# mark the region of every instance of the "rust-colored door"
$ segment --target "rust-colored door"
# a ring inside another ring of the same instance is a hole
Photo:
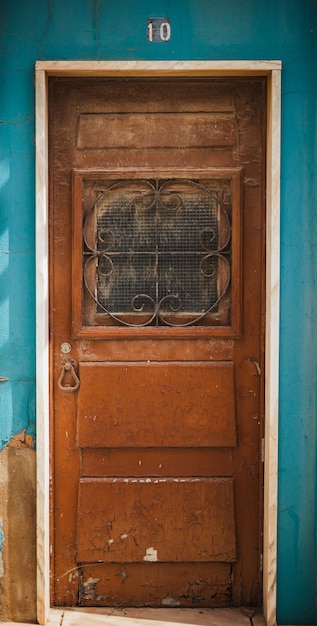
[[[261,603],[261,538],[262,492],[261,448],[263,401],[262,377],[263,354],[265,79],[66,79],[52,78],[49,86],[50,170],[50,220],[52,411],[52,593],[54,605],[223,607]]]

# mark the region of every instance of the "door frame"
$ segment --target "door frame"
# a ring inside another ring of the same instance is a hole
[[[264,473],[264,528],[263,551],[263,611],[267,626],[274,626],[276,622],[276,564],[277,542],[278,417],[279,354],[280,206],[280,157],[281,61],[37,61],[35,68],[36,112],[36,351],[37,377],[36,385],[37,411],[36,415],[37,427],[37,618],[40,625],[46,623],[50,606],[50,549],[49,502],[50,475],[49,418],[50,405],[49,400],[49,287],[48,254],[49,231],[48,214],[48,76],[75,77],[87,76],[94,77],[167,77],[212,77],[267,76],[267,147],[266,170],[266,242],[265,365],[265,445],[263,449]]]

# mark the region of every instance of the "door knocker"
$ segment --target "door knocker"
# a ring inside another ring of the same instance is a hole
[[[61,373],[57,384],[59,389],[68,393],[77,391],[80,385],[80,381],[76,373],[75,369],[77,365],[76,361],[72,357],[68,357],[63,359],[61,363]]]

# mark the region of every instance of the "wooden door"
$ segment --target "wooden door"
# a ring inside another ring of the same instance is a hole
[[[262,472],[261,468],[263,351],[265,79],[51,79],[49,87],[50,169],[50,219],[52,410],[52,596],[54,605],[107,606],[203,606],[260,605],[261,597]]]

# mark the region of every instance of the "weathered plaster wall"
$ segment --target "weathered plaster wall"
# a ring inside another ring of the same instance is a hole
[[[22,435],[14,437],[12,441],[0,454],[0,509],[1,513],[0,532],[0,620],[11,620],[18,621],[35,620],[36,616],[35,604],[36,600],[36,574],[35,541],[36,534],[35,521],[35,491],[36,485],[35,474],[35,450],[27,446],[29,442],[25,437],[25,433],[20,433]]]
[[[316,285],[316,162],[317,12],[316,0],[176,0],[46,0],[10,0],[1,7],[0,100],[0,376],[9,379],[0,383],[0,447],[5,446],[15,434],[25,429],[27,434],[34,434],[35,329],[34,278],[34,62],[40,59],[281,59],[283,63],[282,96],[282,201],[281,227],[281,342],[278,597],[278,616],[280,623],[317,623],[316,588],[316,435],[317,425],[316,386],[317,335],[315,331],[317,314]],[[11,579],[19,577],[21,597],[29,596],[26,579],[13,556],[18,548],[7,527],[19,518],[20,498],[13,498],[9,511],[4,505],[6,496],[0,502],[3,525],[0,532],[4,569],[2,578],[5,606],[10,607]],[[27,447],[17,453],[6,447],[0,454],[3,485],[8,494],[13,488],[12,467],[23,459],[25,476],[31,483],[33,470],[27,459],[35,453]],[[149,43],[146,39],[146,18],[167,15],[173,27],[170,43]],[[32,545],[33,527],[31,523],[26,531],[24,544]],[[33,490],[25,491],[27,505],[34,508]],[[28,557],[32,563],[34,551],[31,546]]]

